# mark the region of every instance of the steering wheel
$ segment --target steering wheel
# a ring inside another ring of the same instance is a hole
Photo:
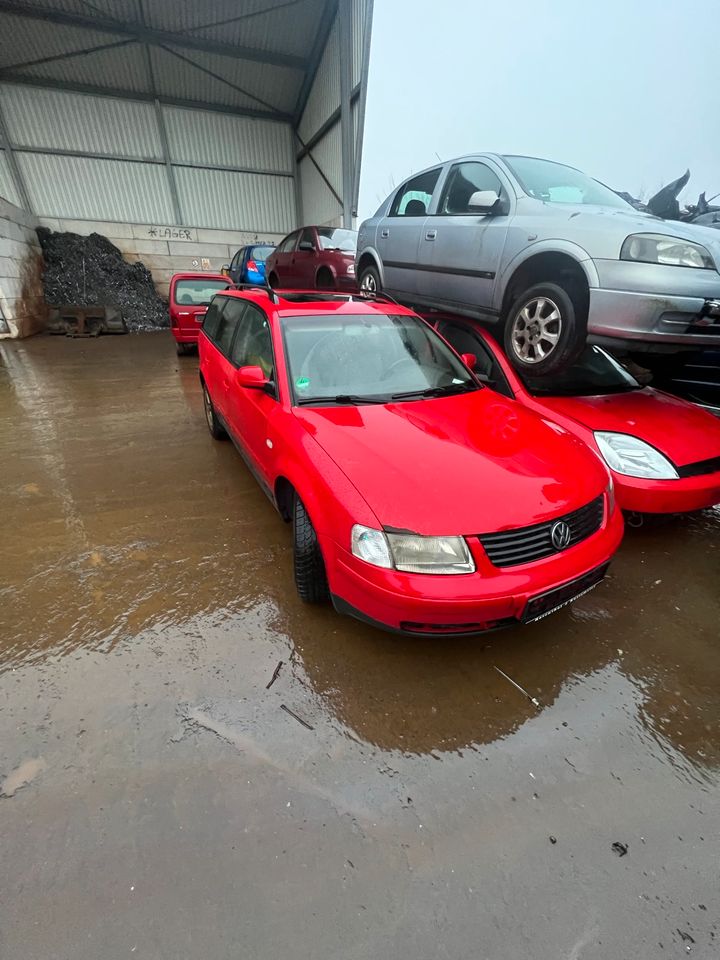
[[[393,373],[404,365],[408,364],[412,364],[415,369],[418,364],[411,358],[406,356],[400,358],[392,363],[386,370],[382,376],[382,380],[387,380]]]

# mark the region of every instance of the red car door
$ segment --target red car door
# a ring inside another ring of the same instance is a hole
[[[246,366],[259,366],[274,386],[264,389],[249,388],[239,385],[234,379],[228,392],[228,424],[236,440],[243,448],[260,482],[268,488],[273,473],[272,468],[275,456],[275,443],[277,438],[272,426],[273,415],[279,411],[275,357],[269,318],[258,306],[248,303],[239,323],[238,330],[232,349],[231,360],[233,371]]]
[[[305,227],[301,233],[294,255],[294,261],[292,267],[293,285],[299,289],[315,289],[315,276],[318,263],[319,244],[316,229],[312,227]]]
[[[277,287],[291,287],[294,283],[294,262],[295,248],[301,231],[296,231],[283,240],[271,257],[271,262],[268,266],[267,275],[269,279],[274,275],[277,279]]]
[[[228,392],[232,383],[234,370],[230,359],[232,346],[239,320],[245,308],[245,302],[227,296],[212,338],[212,346],[208,351],[203,351],[203,355],[207,354],[207,362],[202,371],[214,407],[224,420],[228,421],[229,412],[228,401]]]

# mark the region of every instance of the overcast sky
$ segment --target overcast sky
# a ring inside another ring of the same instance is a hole
[[[694,201],[701,190],[720,193],[720,87],[717,38],[720,34],[720,0],[683,0],[682,4],[655,0],[604,0],[603,4],[571,0],[375,0],[359,211],[360,220],[373,214],[384,198],[407,176],[437,161],[472,152],[522,153],[562,161],[579,168],[615,188],[646,198],[690,167],[692,178],[682,197]]]

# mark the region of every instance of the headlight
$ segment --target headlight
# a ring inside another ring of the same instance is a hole
[[[678,479],[678,474],[671,462],[653,447],[636,437],[620,433],[596,432],[594,435],[601,453],[609,467],[617,473],[633,477],[655,479]]]
[[[715,264],[708,250],[699,243],[662,235],[650,234],[638,234],[627,237],[623,244],[620,255],[621,260],[667,265],[672,265],[715,270]]]
[[[351,548],[354,555],[376,566],[414,573],[441,574],[461,574],[475,572],[475,564],[463,537],[427,537],[410,534],[387,533],[360,525],[354,525],[352,529]]]

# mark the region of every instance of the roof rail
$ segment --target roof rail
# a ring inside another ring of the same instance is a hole
[[[353,294],[353,299],[356,295],[359,299],[376,300],[384,302],[388,302],[400,306],[399,302],[391,296],[381,291],[374,291],[360,290],[357,295]]]
[[[233,288],[239,290],[255,290],[265,292],[273,304],[279,304],[279,297],[269,284],[238,283],[232,285]]]

